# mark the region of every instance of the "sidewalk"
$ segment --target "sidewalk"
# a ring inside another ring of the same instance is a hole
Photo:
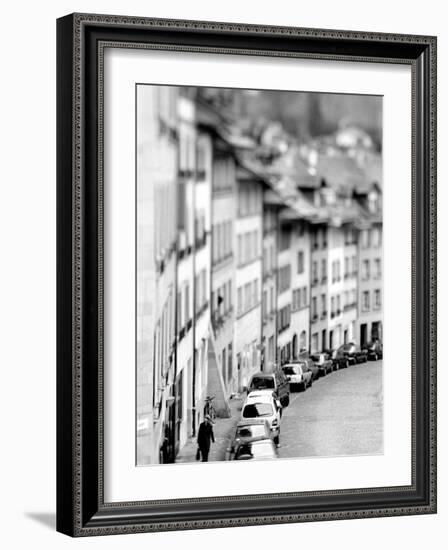
[[[231,413],[229,418],[215,418],[213,427],[215,442],[211,444],[209,457],[209,461],[221,461],[225,460],[226,450],[229,445],[231,436],[232,437],[237,424],[240,418],[240,414],[244,398],[242,394],[236,394],[233,398],[229,400],[230,411]],[[196,462],[196,458],[197,444],[196,437],[189,439],[182,449],[179,452],[176,458],[176,463],[181,463]]]

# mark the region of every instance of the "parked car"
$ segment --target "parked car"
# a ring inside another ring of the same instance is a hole
[[[250,380],[247,389],[248,394],[253,391],[267,389],[274,391],[282,406],[284,407],[288,406],[290,398],[290,388],[289,383],[282,370],[277,368],[275,371],[271,373],[259,372],[253,375]]]
[[[249,441],[254,438],[273,438],[269,423],[265,418],[252,418],[250,419],[240,420],[237,425],[235,432],[228,448],[227,449],[227,459],[231,460],[236,448],[242,443]]]
[[[350,363],[348,358],[344,352],[343,352],[339,349],[331,349],[326,351],[332,360],[333,364],[333,368],[334,370],[338,370],[342,368],[346,368],[348,367]]]
[[[344,354],[345,354],[348,359],[350,364],[355,364],[365,362],[367,361],[367,352],[354,343],[348,343],[343,345],[337,350]]]
[[[382,359],[383,357],[383,351],[382,342],[378,340],[368,343],[364,348],[367,354],[367,358],[370,360],[375,360]]]
[[[305,368],[312,373],[312,380],[313,382],[319,378],[319,370],[318,368],[310,357],[308,352],[302,352],[297,359],[292,360],[288,363],[294,363],[292,364],[298,363],[307,367]]]
[[[236,447],[235,452],[232,456],[233,460],[262,460],[278,458],[278,452],[276,446],[270,438],[252,438],[252,439],[241,443]]]
[[[318,368],[319,370],[320,376],[324,376],[329,373],[333,371],[333,365],[332,361],[326,353],[319,353],[315,354],[312,354],[310,357]]]
[[[280,431],[280,423],[282,412],[282,407],[280,402],[272,390],[258,390],[249,393],[243,405],[241,413],[241,420],[245,420],[258,418],[262,418],[268,421],[271,434],[275,443],[279,445]]]
[[[291,391],[294,388],[302,389],[304,392],[308,387],[312,386],[312,372],[307,367],[306,362],[288,363],[282,366],[282,370],[286,377],[289,382]]]

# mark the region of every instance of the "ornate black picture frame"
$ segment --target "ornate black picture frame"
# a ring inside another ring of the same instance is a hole
[[[57,319],[57,530],[72,536],[82,536],[235,526],[436,513],[436,37],[189,21],[165,20],[103,15],[73,14],[57,20],[57,290],[58,296]],[[152,501],[150,491],[146,502],[104,503],[102,430],[103,378],[103,284],[102,79],[104,46],[112,43],[129,48],[149,45],[161,49],[291,57],[384,63],[409,64],[412,70],[412,270],[412,372],[412,482],[411,486],[314,492],[253,495],[161,501]]]

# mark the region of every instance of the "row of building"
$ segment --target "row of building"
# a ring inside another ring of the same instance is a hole
[[[197,89],[142,85],[137,87],[137,464],[173,462],[178,451],[197,432],[207,395],[215,395],[214,404],[221,416],[229,414],[229,398],[244,388],[253,372],[267,371],[307,350],[312,352],[333,348],[352,341],[362,344],[381,335],[382,310],[381,205],[380,155],[355,138],[342,148],[328,143],[311,143],[305,149],[291,142],[277,154],[259,154],[259,144],[238,132],[235,123],[207,101]]]

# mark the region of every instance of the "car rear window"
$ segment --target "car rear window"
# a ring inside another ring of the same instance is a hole
[[[270,377],[254,377],[251,382],[251,383],[250,387],[254,389],[273,389],[275,388],[274,379]]]
[[[255,437],[264,436],[266,432],[265,433],[265,428],[264,424],[256,424],[258,425],[242,426],[237,428],[237,432],[236,436],[242,438]]]
[[[245,418],[254,418],[266,416],[271,416],[273,412],[272,405],[269,403],[255,403],[253,404],[249,404],[244,407],[242,416]]]
[[[298,374],[299,372],[299,368],[296,366],[289,365],[282,368],[285,375],[291,375]]]

